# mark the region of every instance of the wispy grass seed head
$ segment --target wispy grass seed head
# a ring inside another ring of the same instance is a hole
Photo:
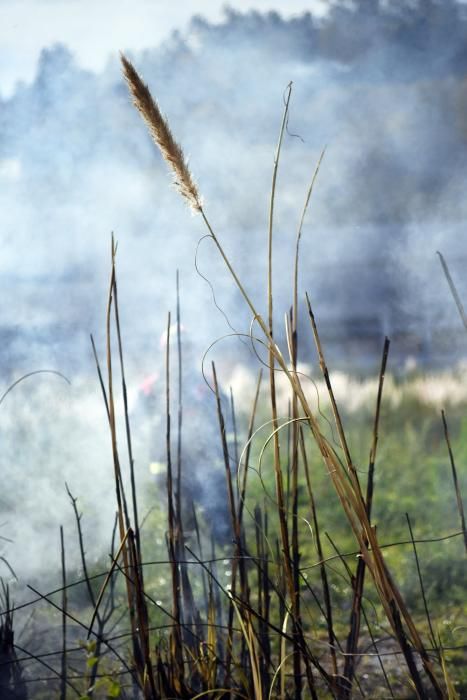
[[[163,157],[169,165],[173,173],[175,185],[188,202],[193,211],[201,211],[201,200],[198,190],[188,166],[185,156],[181,147],[174,138],[167,121],[162,114],[156,100],[152,96],[148,87],[143,81],[130,61],[122,54],[121,59],[125,79],[127,83],[135,105],[145,122],[153,139],[160,149]]]

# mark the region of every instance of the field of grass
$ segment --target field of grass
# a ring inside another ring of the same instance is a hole
[[[29,586],[29,599],[20,607],[11,604],[9,584],[4,583],[2,625],[0,629],[0,684],[4,698],[142,698],[146,700],[205,697],[268,700],[311,698],[460,698],[467,693],[465,629],[467,609],[464,592],[467,544],[461,494],[462,470],[467,460],[466,383],[463,369],[431,377],[414,374],[396,379],[390,374],[390,341],[382,342],[380,375],[362,380],[329,371],[310,300],[298,298],[299,248],[302,228],[319,165],[312,180],[298,226],[290,312],[285,319],[287,341],[282,349],[277,344],[272,258],[275,188],[290,95],[289,88],[273,168],[267,253],[269,266],[267,318],[257,311],[212,226],[182,152],[150,94],[131,64],[123,58],[124,71],[133,99],[174,174],[176,186],[205,226],[252,318],[250,343],[257,355],[258,372],[242,367],[231,379],[232,399],[214,364],[203,366],[208,389],[203,419],[190,426],[190,399],[184,392],[183,349],[179,304],[167,320],[164,390],[158,396],[158,440],[165,454],[157,470],[135,457],[151,431],[151,414],[145,416],[146,426],[132,424],[124,359],[124,337],[120,325],[115,243],[112,250],[104,360],[96,349],[95,359],[111,447],[116,511],[114,527],[109,523],[109,558],[91,561],[85,551],[92,536],[74,493],[67,494],[76,517],[78,570],[67,568],[67,548],[61,539],[61,584],[52,592],[45,592],[40,579]],[[304,308],[317,349],[313,370],[299,364],[298,308]],[[216,445],[209,458],[200,451],[203,430]],[[195,490],[201,479],[212,489],[201,504]],[[13,633],[18,615],[25,631],[20,645]]]

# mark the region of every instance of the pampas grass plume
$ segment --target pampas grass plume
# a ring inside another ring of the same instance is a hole
[[[188,166],[182,148],[175,140],[167,122],[161,112],[156,100],[152,96],[148,87],[143,81],[130,61],[122,53],[121,58],[123,73],[135,105],[146,124],[153,139],[160,149],[163,157],[167,162],[173,173],[175,185],[194,211],[201,211],[201,200],[198,190]]]

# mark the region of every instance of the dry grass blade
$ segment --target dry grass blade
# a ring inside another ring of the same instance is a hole
[[[467,554],[467,530],[462,497],[453,453],[451,445],[447,422],[445,411],[441,410],[445,439],[449,455],[451,466],[452,475],[460,519],[464,540],[464,545]]]
[[[457,307],[464,326],[467,331],[467,317],[455,285],[451,276],[449,269],[445,260],[441,252],[437,251],[442,267],[452,295]]]
[[[244,637],[246,642],[249,654],[252,676],[254,694],[252,700],[262,700],[263,696],[263,691],[261,679],[260,665],[258,653],[258,645],[255,632],[248,614],[244,620],[238,606],[232,596],[229,594],[232,604],[234,608]]]
[[[141,553],[139,520],[136,491],[136,485],[133,452],[129,413],[127,385],[125,375],[125,370],[119,308],[118,301],[117,275],[113,275],[113,301],[115,324],[116,333],[117,337],[118,353],[120,367],[122,392],[124,412],[126,438],[130,473],[131,494],[133,511],[134,525],[134,531],[138,558],[141,562]],[[142,569],[139,574],[142,578]]]
[[[300,245],[305,218],[322,162],[325,155],[326,149],[323,149],[321,153],[314,171],[310,185],[308,189],[300,220],[296,239],[294,268],[293,291],[293,331],[295,334],[297,329],[298,307],[298,281],[299,259]]]
[[[320,366],[326,385],[330,399],[334,417],[341,444],[349,471],[354,477],[355,486],[360,490],[357,473],[353,465],[344,430],[332,387],[318,331],[308,294],[305,295],[308,313],[311,324]]]
[[[263,371],[261,367],[258,378],[248,428],[246,447],[244,451],[244,469],[241,480],[241,487],[238,482],[237,486],[239,490],[238,509],[238,520],[241,527],[242,524],[247,482],[250,459],[253,431],[262,379]],[[237,482],[240,481],[240,473],[237,469]]]
[[[100,364],[97,352],[93,335],[91,333],[90,337],[92,348],[94,358],[98,375],[99,382],[101,389],[106,410],[108,420],[110,425],[110,414],[108,401],[107,394]]]
[[[163,157],[168,163],[172,170],[176,187],[186,199],[194,211],[201,211],[201,202],[199,193],[188,166],[182,148],[175,140],[166,120],[163,116],[157,103],[152,96],[147,85],[142,80],[130,61],[122,53],[121,60],[123,67],[123,72],[135,105],[146,123],[153,139],[160,149]]]

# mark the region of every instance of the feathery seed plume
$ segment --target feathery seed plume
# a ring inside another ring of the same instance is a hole
[[[121,59],[123,67],[123,72],[135,105],[146,123],[153,139],[160,149],[163,157],[168,163],[173,173],[175,186],[186,199],[193,210],[201,211],[201,199],[196,185],[187,164],[182,148],[175,140],[167,122],[163,116],[156,101],[152,96],[148,87],[142,80],[131,62],[122,54]]]

